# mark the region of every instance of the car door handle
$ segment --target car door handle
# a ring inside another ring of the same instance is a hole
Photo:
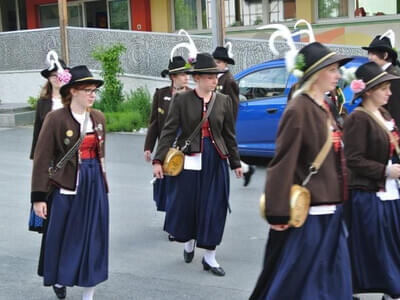
[[[273,114],[277,112],[279,110],[276,108],[271,108],[269,109],[268,109],[265,111],[269,114]]]

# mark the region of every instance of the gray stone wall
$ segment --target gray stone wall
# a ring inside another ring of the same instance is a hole
[[[149,76],[160,76],[161,71],[167,67],[171,49],[178,43],[187,41],[186,37],[173,34],[127,31],[77,28],[69,27],[68,32],[70,59],[70,66],[85,64],[92,69],[100,69],[100,64],[92,59],[91,52],[96,46],[103,45],[107,46],[118,42],[123,43],[129,49],[122,57],[123,66],[125,73]],[[60,53],[59,29],[55,28],[25,31],[0,33],[0,71],[8,71],[41,69],[45,67],[45,57],[47,52],[52,49]],[[234,38],[229,40],[233,43],[233,51],[236,64],[232,69],[234,74],[252,65],[274,58],[269,49],[267,40],[247,39]],[[211,36],[192,36],[199,51],[212,52]],[[352,55],[365,55],[366,52],[357,47],[331,45],[331,48],[340,53]],[[285,44],[277,41],[277,48],[284,50]],[[186,50],[180,49],[177,53],[187,57]],[[296,46],[301,47],[301,42]]]

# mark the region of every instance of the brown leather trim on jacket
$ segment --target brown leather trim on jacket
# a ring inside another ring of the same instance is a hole
[[[386,132],[368,115],[361,111],[353,111],[346,119],[344,123],[344,148],[347,164],[349,171],[349,189],[359,188],[375,192],[385,188],[385,170],[389,159],[390,145],[390,141]],[[389,113],[384,108],[380,108],[380,111],[386,120],[391,120],[392,118]]]
[[[163,161],[169,149],[172,145],[180,129],[182,129],[177,142],[178,146],[183,147],[185,141],[191,134],[195,128],[201,121],[203,106],[202,99],[197,96],[194,90],[174,94],[170,107],[169,113],[160,137],[159,142],[154,160]],[[213,109],[208,119],[215,143],[223,155],[228,156],[230,163],[230,167],[233,169],[240,167],[240,159],[236,139],[235,126],[235,122],[233,114],[232,102],[229,96],[217,93]],[[199,153],[201,150],[201,129],[198,134],[193,140],[190,148],[189,153]]]
[[[52,185],[72,191],[76,189],[76,183],[78,168],[78,153],[75,154],[73,158],[66,163],[65,167],[61,169],[49,180],[49,176],[48,169],[52,162],[57,163],[76,142],[79,138],[80,134],[80,125],[73,117],[69,107],[65,107],[48,113],[41,129],[35,151],[32,174],[31,201],[40,201],[37,195],[42,195],[48,191]],[[104,171],[105,139],[105,119],[103,114],[99,110],[91,109],[90,116],[93,123],[93,128],[98,140],[98,153],[103,172],[106,188],[108,192],[107,182]]]

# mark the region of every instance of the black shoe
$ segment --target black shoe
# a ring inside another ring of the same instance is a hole
[[[225,272],[222,267],[212,267],[205,261],[204,256],[202,260],[203,268],[206,271],[212,271],[210,272],[217,276],[225,276]]]
[[[185,249],[183,255],[184,257],[184,261],[187,263],[193,262],[192,261],[194,257],[194,248],[192,252],[187,252]]]
[[[58,299],[65,299],[66,297],[66,288],[65,286],[61,287],[57,287],[54,285],[52,286],[55,293]]]
[[[168,235],[168,240],[172,242],[176,240],[175,239],[174,236],[173,236],[169,234]]]
[[[249,171],[243,174],[244,182],[244,186],[246,187],[250,182],[250,180],[252,176],[255,172],[255,167],[253,166],[249,166]]]

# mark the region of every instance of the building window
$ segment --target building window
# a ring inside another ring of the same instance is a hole
[[[109,1],[108,5],[109,5],[110,28],[115,29],[124,29],[129,30],[130,28],[129,15],[130,17],[129,11],[129,7],[128,0],[115,0]]]
[[[113,29],[130,29],[130,12],[128,0],[109,0],[107,1],[77,1],[68,3],[68,25],[72,26],[81,27],[110,28]],[[39,13],[40,27],[55,27],[59,26],[58,5],[56,4],[50,4],[48,5],[43,5],[39,6]]]
[[[0,31],[11,31],[25,29],[27,28],[26,19],[26,11],[25,0],[0,0]]]
[[[342,17],[347,17],[348,15],[348,0],[318,0],[318,17],[321,19],[331,18]]]
[[[400,1],[394,0],[385,0],[383,6],[383,2],[374,0],[352,0],[355,1],[355,10],[354,15],[357,17],[374,16],[391,15],[400,14]]]
[[[255,26],[266,23],[274,23],[294,19],[296,18],[296,0],[224,0],[225,16],[225,27],[246,26]],[[204,29],[211,28],[212,24],[211,16],[212,0],[174,0],[175,28],[177,30],[181,28],[188,29]],[[201,13],[201,21],[197,16]]]
[[[188,30],[198,29],[197,18],[197,0],[174,0],[174,4],[175,26],[176,30],[182,28]]]

